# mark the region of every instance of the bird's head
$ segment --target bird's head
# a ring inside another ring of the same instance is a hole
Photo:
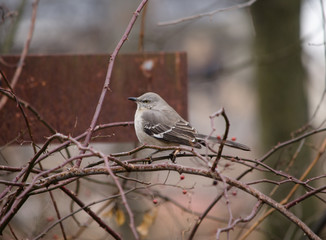
[[[139,110],[144,109],[155,109],[161,104],[166,104],[164,100],[157,94],[152,92],[148,92],[138,97],[129,97],[128,99],[137,103],[137,106]]]

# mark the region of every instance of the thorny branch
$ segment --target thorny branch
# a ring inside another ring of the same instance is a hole
[[[208,169],[203,169],[167,163],[161,163],[145,164],[137,163],[132,165],[127,163],[130,160],[122,161],[120,165],[116,162],[120,160],[111,161],[108,157],[105,161],[107,167],[88,167],[81,169],[74,168],[62,171],[64,166],[74,159],[80,157],[79,155],[75,156],[54,168],[41,171],[35,168],[35,163],[41,155],[40,152],[45,152],[50,142],[54,139],[60,137],[70,141],[70,144],[78,145],[79,148],[82,148],[82,144],[75,139],[57,134],[48,139],[47,143],[40,149],[38,154],[32,160],[33,164],[28,164],[34,167],[29,171],[37,173],[33,178],[34,180],[23,185],[15,179],[11,184],[9,180],[6,184],[13,186],[18,185],[24,188],[24,192],[15,200],[19,200],[32,194],[38,191],[38,194],[52,190],[51,186],[55,187],[60,183],[68,184],[72,180],[88,176],[108,174],[112,176],[116,174],[130,171],[134,172],[163,171],[169,170],[174,171],[206,177],[211,178],[215,180],[222,181],[223,178],[228,187],[226,188],[234,187],[238,188],[254,196],[259,200],[271,206],[275,209],[281,212],[304,230],[306,234],[314,239],[318,239],[309,230],[307,226],[292,214],[288,212],[287,207],[293,206],[293,203],[285,207],[264,195],[249,185],[234,179],[228,177],[219,173],[211,171],[208,164]],[[164,150],[178,149],[182,152],[187,152],[196,157],[205,158],[190,148],[180,147],[165,147],[165,148],[153,146],[142,146],[128,152],[116,154],[120,156],[132,156],[133,153],[149,148]],[[310,194],[307,194],[297,199],[295,203],[298,204],[305,199],[319,192],[325,191],[325,188],[317,189],[310,186]],[[95,156],[106,159],[106,155],[87,146],[84,150],[90,152],[87,156]],[[15,172],[20,170],[20,176],[24,173],[26,168],[16,169],[18,168],[7,168],[3,166],[2,169]],[[308,180],[299,182],[308,188]],[[2,198],[8,196],[9,191],[4,191]],[[239,220],[232,220],[228,225],[229,227]],[[274,172],[279,172],[281,176],[285,176],[281,172],[274,169]],[[122,196],[124,190],[120,188],[120,195]],[[324,153],[320,150],[319,154],[320,156]],[[137,161],[147,160],[143,158]],[[262,164],[259,160],[256,164]],[[296,138],[291,141],[296,142]],[[226,231],[227,227],[222,231]],[[48,177],[41,177],[49,175]],[[56,171],[61,170],[61,172]]]
[[[240,189],[246,192],[272,207],[283,214],[283,215],[296,224],[309,236],[313,239],[319,239],[302,221],[290,212],[281,204],[277,202],[250,186],[243,183],[239,181],[223,175],[225,182],[229,185]],[[221,181],[221,179],[217,173],[213,173],[209,170],[187,167],[181,165],[165,163],[160,164],[145,165],[141,164],[133,165],[132,170],[134,172],[161,171],[176,171],[180,173],[184,173],[197,175],[206,177]],[[68,171],[63,172],[44,179],[41,179],[33,184],[34,189],[38,189],[42,187],[48,186],[57,182],[60,181],[76,177],[80,177],[85,176],[103,174],[109,174],[107,168],[101,168],[79,169],[71,169]],[[119,173],[127,171],[123,168],[118,166],[116,167],[110,167],[114,173]]]
[[[131,32],[132,28],[136,21],[136,20],[144,6],[145,6],[148,0],[142,0],[142,1],[134,13],[121,39],[118,43],[116,47],[110,57],[109,62],[107,73],[103,88],[94,114],[89,128],[88,128],[86,136],[83,145],[86,146],[88,145],[95,127],[100,114],[106,93],[110,90],[110,82],[114,64],[115,63],[115,59],[118,54],[119,51],[124,43],[127,39],[130,32]],[[80,166],[82,159],[80,159],[76,162],[75,167],[80,167]]]

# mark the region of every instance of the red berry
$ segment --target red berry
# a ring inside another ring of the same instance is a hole
[[[232,137],[231,139],[232,141],[236,141],[236,137]]]
[[[157,199],[153,199],[153,203],[156,204],[158,203],[158,200]]]
[[[180,175],[180,179],[182,180],[186,177],[184,175]]]
[[[183,194],[187,194],[187,190],[185,189],[181,192],[183,192]]]
[[[232,195],[235,196],[237,195],[237,192],[236,191],[232,191]]]
[[[217,138],[219,140],[221,140],[221,136],[218,135]]]

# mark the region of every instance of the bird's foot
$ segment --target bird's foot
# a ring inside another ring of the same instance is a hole
[[[181,151],[179,150],[174,150],[169,156],[173,164],[174,162],[175,164],[177,154]]]

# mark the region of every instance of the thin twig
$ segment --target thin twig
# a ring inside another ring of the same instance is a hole
[[[212,122],[214,118],[220,116],[218,115],[222,115],[225,121],[225,131],[223,137],[223,138],[219,147],[218,151],[217,156],[211,168],[211,171],[215,171],[216,168],[219,161],[221,157],[224,145],[224,143],[227,139],[230,125],[228,118],[225,112],[224,108],[221,109],[212,115],[211,114],[210,118]]]
[[[80,208],[70,213],[64,217],[61,217],[63,218],[57,220],[49,226],[41,233],[33,240],[36,240],[41,239],[42,237],[46,235],[47,231],[48,232],[54,227],[61,222],[62,222],[68,218],[85,209],[96,204],[116,198],[120,197],[119,193],[106,198],[96,201],[87,204],[82,207],[80,205]],[[128,190],[125,192],[126,194],[135,190],[137,188],[133,188],[133,189]],[[73,237],[77,237],[80,235],[76,235]]]
[[[28,34],[24,47],[20,56],[19,62],[18,62],[16,71],[15,72],[11,82],[11,88],[14,89],[17,83],[22,71],[24,65],[25,59],[28,53],[31,41],[33,36],[35,25],[36,18],[37,14],[37,11],[39,0],[34,0],[32,4],[33,6],[31,21],[29,30]],[[0,110],[3,108],[7,101],[7,97],[2,97],[0,101]]]
[[[129,216],[130,222],[130,227],[134,236],[136,240],[140,239],[135,226],[134,217],[133,213],[128,203],[126,198],[125,193],[118,179],[113,172],[109,164],[108,158],[105,156],[103,156],[105,163],[107,169],[110,175],[114,181],[116,185],[119,190],[122,200],[123,203],[126,209]]]
[[[142,9],[144,7],[148,0],[142,0],[140,4],[134,13],[123,35],[110,57],[109,62],[107,73],[103,88],[94,114],[89,128],[88,128],[86,136],[83,145],[86,146],[88,145],[91,139],[92,134],[97,123],[104,101],[106,94],[110,89],[110,82],[114,64],[115,63],[115,59],[125,41],[126,41],[132,29],[134,24]],[[75,167],[80,167],[80,166],[82,159],[80,159],[76,162]]]
[[[36,151],[36,147],[34,142],[34,138],[31,129],[30,124],[23,108],[19,101],[18,101],[14,92],[14,90],[9,83],[6,77],[0,69],[0,73],[3,79],[7,85],[10,93],[13,97],[17,104],[22,115],[27,128],[30,139],[31,140],[34,153],[35,155]],[[5,101],[7,101],[7,98],[5,98]],[[1,106],[0,109],[1,111]],[[2,99],[4,99],[3,97]]]
[[[112,229],[106,224],[104,222],[101,218],[82,202],[75,196],[75,194],[68,189],[64,187],[60,188],[71,198],[86,212],[104,229],[115,239],[122,239],[121,236]],[[41,239],[44,236],[40,236]]]
[[[220,239],[220,234],[223,232],[230,232],[228,231],[233,230],[236,225],[241,222],[248,222],[254,218],[257,214],[262,205],[262,201],[258,201],[253,208],[251,212],[247,217],[243,218],[241,217],[236,219],[231,223],[233,224],[229,224],[227,227],[218,229],[216,236],[216,238],[217,240]]]
[[[33,187],[33,185],[29,185],[24,191],[23,187],[19,187],[16,192],[14,196],[10,198],[2,209],[0,215],[1,215],[0,222],[0,233],[1,233],[12,218],[17,212],[27,199],[29,197],[25,194]],[[22,182],[26,181],[29,174],[31,172],[36,160],[40,154],[42,154],[47,147],[50,142],[55,138],[55,136],[52,138],[48,139],[46,143],[44,145],[41,150],[39,150],[37,154],[35,154],[33,158],[29,161],[26,167],[24,167],[22,171],[18,174],[14,180],[14,181],[18,181],[19,178],[22,177]],[[0,195],[0,199],[1,199],[11,190],[12,186],[8,186]]]
[[[144,7],[141,18],[140,30],[139,35],[138,49],[141,54],[144,50],[144,43],[145,29],[145,25],[147,13],[148,4],[147,3]]]
[[[288,209],[296,205],[306,199],[310,197],[315,195],[316,193],[321,192],[326,189],[326,185],[325,185],[323,186],[322,186],[309,192],[308,192],[305,194],[292,201],[287,203],[287,204],[284,206]]]
[[[61,219],[61,217],[59,209],[54,197],[53,193],[50,191],[49,190],[50,197],[54,207],[56,214],[58,219]],[[64,227],[62,223],[63,222],[59,222],[59,224],[62,234],[64,240],[67,240],[67,238]]]
[[[186,17],[174,20],[169,21],[161,22],[158,23],[158,26],[164,26],[178,24],[180,23],[189,21],[194,20],[205,17],[210,17],[216,14],[221,12],[234,10],[237,9],[249,7],[257,1],[258,0],[250,0],[250,1],[243,3],[239,4],[229,7],[219,9],[208,12],[203,13]]]
[[[325,151],[326,149],[326,139],[325,139],[321,146],[319,151],[317,155],[314,160],[313,160],[305,171],[300,178],[301,181],[310,173],[312,169],[320,159],[320,158]],[[276,210],[273,208],[271,208],[259,219],[253,224],[241,238],[241,240],[243,240],[247,238],[251,232],[255,230],[263,221],[265,219]],[[286,204],[296,191],[299,186],[299,184],[296,184],[289,192],[287,196],[279,203],[283,205]],[[302,200],[305,199],[304,197]]]
[[[109,163],[109,158],[109,157],[99,151],[97,151],[94,149],[90,147],[83,147],[80,143],[76,141],[72,138],[68,138],[76,144],[78,148],[84,152],[89,151],[98,156],[104,159],[105,166],[120,192],[123,203],[128,213],[130,221],[130,227],[134,235],[135,239],[139,239],[139,236],[136,229],[134,221],[134,217],[126,198],[125,195],[124,191],[118,179],[114,173],[113,172]],[[124,167],[127,171],[128,170],[132,169],[127,165],[121,163],[117,165]],[[119,163],[119,161],[114,158],[115,159],[115,163]],[[110,158],[111,161],[113,159],[111,158]],[[67,138],[69,137],[64,137]]]
[[[10,224],[8,224],[9,229],[15,240],[18,240],[18,238]]]

